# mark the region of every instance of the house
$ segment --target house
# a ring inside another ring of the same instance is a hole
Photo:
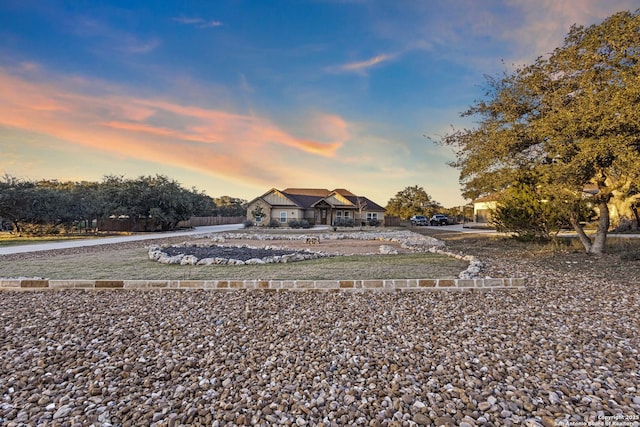
[[[497,206],[497,198],[494,194],[476,199],[472,202],[473,204],[473,214],[474,222],[481,224],[489,224],[491,220],[491,212],[496,210]]]
[[[481,197],[477,199],[473,200],[474,221],[479,225],[490,225],[492,217],[492,213],[495,212],[499,205],[500,193],[495,193]],[[599,191],[598,187],[594,184],[587,184],[583,187],[582,194],[582,199],[588,199],[596,195]],[[617,206],[611,202],[609,205],[609,214],[611,218],[618,218],[619,214]],[[593,208],[597,214],[598,209],[595,205]],[[542,202],[546,202],[546,200],[541,200]]]
[[[384,223],[384,217],[385,209],[366,197],[356,195],[345,189],[336,189],[332,191],[325,189],[290,188],[283,190],[273,188],[264,194],[250,201],[247,208],[247,219],[261,225],[268,225],[272,219],[286,225],[290,221],[295,220],[300,221],[305,220],[314,225],[318,224],[333,225],[348,223],[360,225]]]

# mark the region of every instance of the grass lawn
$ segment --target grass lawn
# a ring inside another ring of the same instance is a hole
[[[423,253],[392,255],[365,255],[343,256],[284,264],[233,266],[186,266],[161,264],[148,259],[146,247],[148,242],[124,244],[58,251],[0,256],[0,277],[39,277],[53,279],[168,279],[172,280],[247,279],[299,280],[425,278],[454,278],[469,265],[465,262],[437,254]],[[608,253],[603,256],[588,256],[576,238],[562,238],[550,243],[521,242],[501,236],[450,232],[445,229],[417,229],[422,234],[427,234],[445,241],[450,250],[477,256],[482,260],[495,257],[509,259],[516,263],[526,260],[542,260],[546,268],[561,270],[573,265],[594,275],[636,282],[640,279],[640,238],[626,238],[610,235],[608,239]],[[17,238],[11,243],[18,244]]]
[[[227,266],[214,265],[208,266],[186,266],[161,264],[148,259],[147,251],[144,247],[125,249],[118,249],[114,248],[91,252],[69,253],[55,256],[35,253],[14,258],[11,262],[0,262],[0,277],[39,277],[51,279],[127,279],[131,280],[140,279],[202,280],[215,279],[280,279],[284,280],[303,279],[313,280],[344,279],[443,278],[456,278],[460,272],[467,268],[469,263],[441,255],[426,253],[391,255],[363,255],[341,256],[282,264]]]
[[[86,234],[70,235],[59,235],[37,236],[20,236],[7,232],[0,232],[0,247],[18,246],[19,245],[43,243],[48,243],[71,240],[81,240],[101,237],[105,237],[105,235]]]

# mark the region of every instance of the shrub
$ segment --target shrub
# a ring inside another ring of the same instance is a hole
[[[375,227],[379,226],[380,223],[378,219],[372,219],[368,221],[368,225],[371,226]]]
[[[299,223],[300,227],[304,229],[308,229],[311,228],[311,224],[306,220],[301,220]]]
[[[565,198],[560,194],[541,193],[540,188],[535,182],[525,177],[505,190],[499,200],[499,205],[492,214],[491,222],[498,232],[511,232],[515,239],[525,241],[548,240],[559,232],[561,228],[569,226],[569,218],[577,212],[580,222],[592,218],[593,213],[582,200],[576,204],[565,202]]]
[[[254,226],[254,222],[250,220],[245,220],[243,223],[244,228],[249,228]]]
[[[621,233],[636,232],[638,229],[638,224],[634,219],[634,221],[624,218],[622,218],[619,223],[618,225],[613,231],[617,233]]]
[[[271,228],[276,228],[280,227],[280,221],[279,221],[275,219],[271,219],[268,224],[268,227]]]
[[[288,226],[291,228],[297,229],[300,228],[300,224],[299,221],[295,220],[291,220],[288,222]]]
[[[350,218],[339,218],[335,220],[334,221],[334,226],[347,227],[354,227],[354,220]]]

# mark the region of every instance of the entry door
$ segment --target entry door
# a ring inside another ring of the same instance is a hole
[[[322,209],[320,210],[321,216],[321,224],[326,225],[327,223],[327,209]]]

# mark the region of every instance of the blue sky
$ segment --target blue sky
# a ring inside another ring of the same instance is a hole
[[[528,63],[558,47],[572,24],[591,25],[618,11],[639,9],[640,0],[427,0],[167,1],[62,1],[2,0],[0,10],[0,171],[20,178],[100,181],[104,175],[138,176],[164,174],[189,187],[194,186],[212,196],[230,195],[250,200],[273,187],[346,188],[384,205],[397,191],[418,184],[446,208],[463,204],[456,171],[445,163],[456,159],[451,149],[431,144],[425,135],[436,138],[453,128],[471,125],[458,116],[481,94],[485,75],[495,75],[517,64]]]

